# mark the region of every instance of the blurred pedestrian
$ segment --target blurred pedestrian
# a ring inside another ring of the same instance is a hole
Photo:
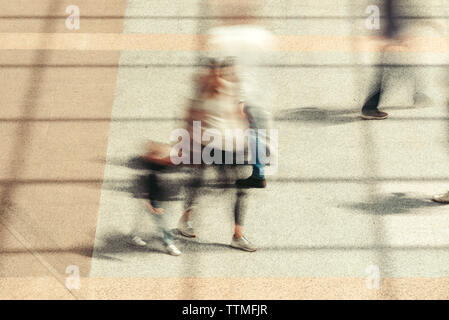
[[[237,73],[241,83],[241,98],[244,103],[244,112],[248,119],[250,128],[254,130],[254,134],[250,138],[251,149],[255,151],[251,177],[236,181],[237,186],[243,188],[266,188],[264,151],[268,150],[269,138],[258,129],[268,132],[270,128],[272,119],[269,111],[271,91],[273,86],[270,77],[263,67],[274,63],[274,51],[276,44],[274,35],[259,23],[256,16],[261,4],[256,0],[239,1],[235,0],[212,1],[213,7],[222,17],[222,25],[211,28],[208,33],[209,37],[208,49],[219,56],[229,56],[235,58]]]
[[[177,176],[178,168],[171,164],[169,156],[171,150],[170,145],[159,143],[151,142],[146,154],[141,160],[145,163],[145,167],[150,170],[148,174],[139,178],[136,182],[139,193],[138,197],[143,198],[143,205],[146,211],[151,217],[157,228],[167,253],[174,256],[179,256],[181,252],[174,243],[174,239],[167,225],[166,209],[169,208],[169,202],[180,193],[179,182],[179,177]],[[130,238],[131,244],[141,247],[147,247],[147,242],[135,233]],[[138,226],[141,222],[136,221]]]
[[[241,110],[239,82],[235,70],[234,60],[229,58],[222,60],[210,59],[207,66],[207,72],[197,79],[198,83],[197,97],[192,102],[187,114],[187,121],[189,128],[195,123],[201,123],[201,137],[214,133],[214,142],[207,144],[201,139],[191,143],[200,145],[198,149],[192,148],[192,158],[201,158],[201,164],[192,168],[192,176],[187,186],[187,194],[185,202],[185,210],[178,223],[178,230],[185,237],[196,237],[196,233],[191,222],[191,215],[196,209],[196,203],[204,185],[204,175],[206,168],[212,167],[217,170],[220,180],[228,181],[230,177],[236,177],[236,171],[235,161],[239,152],[245,152],[235,143],[229,145],[226,141],[236,141],[238,132],[243,133],[246,126],[246,120],[243,116]],[[241,199],[243,195],[241,191],[237,191],[234,207],[234,234],[231,241],[231,247],[247,251],[255,251],[258,249],[243,235],[244,213]],[[212,163],[204,158],[206,153],[214,159],[219,159],[218,163]],[[196,128],[190,128],[189,132],[193,132]],[[232,158],[232,163],[227,162]],[[192,134],[193,140],[196,135]]]

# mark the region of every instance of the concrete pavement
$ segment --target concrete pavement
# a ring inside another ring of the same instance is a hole
[[[278,174],[269,179],[268,189],[250,192],[245,234],[261,248],[254,255],[227,248],[231,238],[231,190],[224,194],[219,190],[213,190],[204,196],[200,212],[194,221],[200,235],[197,241],[179,239],[178,243],[184,254],[177,259],[161,253],[162,248],[149,219],[145,220],[141,203],[119,186],[126,182],[130,183],[137,172],[116,164],[140,153],[146,138],[166,142],[171,131],[180,124],[175,121],[190,94],[190,79],[195,69],[196,54],[192,52],[123,52],[119,63],[126,66],[119,70],[105,173],[91,277],[187,278],[342,278],[363,278],[367,276],[366,269],[372,265],[378,266],[382,276],[388,278],[408,278],[447,277],[448,216],[445,208],[428,201],[433,194],[447,188],[448,152],[447,106],[440,104],[432,107],[412,108],[413,83],[409,75],[423,75],[415,66],[427,57],[433,65],[445,63],[445,54],[392,53],[383,60],[394,65],[388,70],[389,85],[383,104],[391,115],[391,119],[379,122],[365,122],[358,118],[358,108],[375,80],[376,68],[369,67],[370,63],[379,63],[382,54],[327,52],[281,52],[278,65],[265,68],[274,76],[273,89],[276,95],[273,111],[279,131],[280,165]],[[284,19],[295,13],[286,8],[271,3],[263,14],[276,34],[325,35],[366,35],[362,19],[358,18],[355,25],[347,16],[364,14],[364,6],[328,6],[308,3],[298,7],[299,15],[306,18]],[[201,32],[214,22],[188,19],[125,19],[125,33],[168,32]],[[129,1],[127,16],[170,14],[151,1]],[[138,233],[151,241],[148,250],[137,250],[125,244],[124,239],[133,230],[136,218],[139,224]],[[184,11],[185,1],[174,7],[186,16],[202,12],[196,0]],[[174,228],[182,210],[181,203],[175,203],[170,211],[170,223]],[[334,15],[331,19],[307,19],[307,15]],[[442,67],[432,66],[432,77],[441,77]],[[151,64],[151,68],[128,67],[134,63]],[[410,64],[404,68],[397,68],[395,61]]]
[[[87,37],[86,46],[78,51],[1,50],[6,77],[2,89],[6,108],[1,109],[6,153],[2,156],[3,208],[2,214],[1,297],[115,298],[273,298],[447,298],[449,285],[447,264],[449,240],[447,208],[428,201],[431,195],[448,190],[448,108],[440,100],[433,105],[411,106],[415,83],[425,93],[436,98],[446,83],[447,52],[392,52],[384,55],[374,50],[333,52],[328,46],[322,51],[279,51],[278,64],[267,66],[266,71],[273,76],[275,127],[279,129],[279,172],[268,180],[268,189],[250,191],[245,234],[261,249],[252,255],[228,248],[232,233],[231,204],[232,191],[211,190],[202,198],[200,212],[193,220],[200,236],[198,240],[176,240],[184,255],[176,258],[164,254],[151,221],[145,217],[141,203],[132,197],[130,190],[137,171],[122,165],[131,157],[140,154],[147,139],[167,141],[171,131],[179,126],[180,111],[191,94],[191,77],[196,68],[198,52],[188,50],[123,50],[120,54],[106,47],[100,51],[90,51]],[[106,6],[104,1],[75,1],[90,18],[81,19],[83,33],[102,33],[192,35],[204,32],[218,20],[197,0],[172,1],[169,5],[160,1],[128,0]],[[375,36],[379,33],[365,28],[367,1],[266,1],[260,17],[277,36],[293,35],[317,37]],[[65,3],[53,10],[49,0],[47,12],[38,12],[26,1],[14,10],[4,2],[13,23],[0,22],[3,33],[66,33],[63,22]],[[416,36],[448,36],[447,18],[449,5],[448,0],[433,0],[408,6],[406,15],[418,16],[422,27],[411,32]],[[371,65],[387,63],[386,80],[388,84],[382,104],[392,117],[386,121],[368,122],[358,119],[359,107],[374,84],[379,68]],[[64,285],[68,265],[80,266],[81,289],[69,291]],[[125,241],[134,229],[150,241],[147,249],[133,249]],[[380,290],[371,290],[364,284],[373,267],[378,268],[382,280]],[[169,211],[169,223],[174,228],[183,207],[175,201]],[[38,13],[39,19],[23,18]],[[439,32],[427,25],[437,23]],[[31,69],[20,67],[25,62]]]

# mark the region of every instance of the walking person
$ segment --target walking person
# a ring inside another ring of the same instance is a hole
[[[410,45],[420,50],[413,42],[413,39],[424,35],[441,36],[444,32],[444,23],[436,21],[431,21],[415,16],[406,15],[407,11],[413,4],[398,0],[383,0],[381,10],[382,15],[385,16],[384,38],[390,43],[384,47],[383,60],[386,61],[386,49],[391,45],[402,46],[406,48]],[[444,78],[447,74],[435,74],[435,71],[429,66],[415,68],[413,78],[415,83],[414,87],[413,104],[416,107],[437,105],[442,101],[441,93],[444,95],[443,100],[446,100],[446,92],[441,92],[441,83],[445,81]],[[365,102],[361,110],[361,117],[366,120],[382,120],[388,118],[388,113],[384,112],[379,109],[379,105],[386,87],[385,74],[385,67],[376,81],[375,90]],[[435,63],[435,57],[429,55],[422,52],[417,56],[417,51],[410,51],[408,60],[414,57],[419,57],[420,64],[425,64],[425,61]],[[396,73],[405,68],[411,69],[410,65],[404,65],[404,68],[394,68]]]
[[[193,149],[192,158],[199,157],[202,163],[198,166],[192,166],[192,177],[187,186],[187,194],[185,202],[185,210],[178,223],[178,231],[185,237],[196,237],[196,233],[191,223],[191,215],[196,209],[196,203],[204,185],[204,173],[207,168],[213,168],[217,170],[220,178],[227,181],[231,178],[236,176],[235,172],[236,168],[235,164],[236,154],[245,150],[239,150],[237,144],[228,145],[225,141],[236,141],[236,134],[247,127],[246,120],[242,114],[240,98],[239,82],[235,72],[235,66],[232,59],[225,59],[220,61],[210,58],[206,74],[198,78],[197,99],[193,100],[192,104],[188,111],[187,122],[190,128],[194,123],[201,123],[201,138],[215,132],[213,144],[206,144],[202,141],[192,141],[200,146],[199,150]],[[234,208],[234,234],[231,241],[231,247],[251,252],[258,249],[243,235],[244,214],[242,198],[244,195],[241,191],[237,190]],[[205,154],[209,154],[212,159],[219,159],[218,163],[213,163],[205,159]],[[228,164],[226,159],[233,159],[233,164]],[[194,128],[187,130],[193,132]],[[215,137],[220,137],[217,142]],[[195,135],[191,135],[195,140]],[[200,153],[195,156],[195,152]]]
[[[268,132],[271,126],[272,118],[269,111],[272,82],[264,67],[274,63],[275,36],[259,23],[255,17],[256,12],[260,6],[257,0],[238,1],[234,0],[214,1],[215,9],[223,17],[221,25],[210,29],[208,33],[209,37],[209,45],[217,55],[230,56],[235,59],[237,72],[241,85],[241,98],[244,103],[244,112],[254,133],[250,138],[250,147],[254,154],[251,177],[237,181],[236,185],[241,188],[266,188],[265,167],[266,163],[264,151],[268,151],[269,137],[262,132]]]
[[[383,87],[382,89],[384,74],[383,69],[378,79],[376,79],[376,83],[374,93],[370,95],[362,107],[361,112],[361,118],[367,120],[380,120],[387,119],[389,115],[385,112],[379,110],[379,105],[382,93]],[[392,41],[396,35],[398,28],[396,18],[396,14],[395,7],[392,0],[384,0],[382,9],[381,7],[381,12],[385,13],[385,22],[386,26],[384,30],[384,36],[387,40]]]
[[[136,180],[135,198],[143,199],[143,206],[146,212],[152,219],[160,235],[167,253],[174,256],[179,256],[181,252],[174,243],[174,239],[167,225],[167,214],[166,210],[169,208],[169,204],[180,192],[178,177],[178,168],[172,165],[169,160],[170,146],[160,143],[152,142],[147,153],[141,160],[146,169],[150,170],[148,174]],[[130,244],[140,247],[145,247],[149,244],[141,237],[133,232],[130,238]],[[136,226],[142,222],[136,221]]]

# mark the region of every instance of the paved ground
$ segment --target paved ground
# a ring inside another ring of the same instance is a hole
[[[0,167],[0,197],[2,202],[0,214],[0,239],[1,245],[0,272],[2,283],[1,297],[61,297],[68,298],[73,297],[64,286],[67,265],[78,265],[82,276],[89,274],[104,164],[92,160],[104,157],[107,146],[109,122],[116,81],[119,53],[111,51],[37,50],[30,49],[14,50],[3,46],[0,57],[2,107],[0,113],[1,146]],[[25,34],[33,34],[37,37],[55,33],[66,35],[72,32],[65,27],[66,7],[74,3],[94,16],[123,16],[126,6],[125,1],[63,1],[41,0],[16,2],[0,1],[0,32],[4,35],[11,35],[15,43],[28,44],[23,38]],[[116,19],[112,22],[102,19],[83,21],[83,32],[92,33],[122,32],[123,20]],[[95,68],[102,64],[109,64],[111,68]]]
[[[10,88],[3,86],[5,97],[12,90],[17,93],[8,104],[17,106],[2,112],[5,131],[10,140],[4,175],[2,196],[17,208],[3,215],[1,271],[3,277],[54,277],[63,282],[66,265],[78,265],[91,287],[80,296],[99,297],[222,297],[224,293],[203,288],[217,286],[230,297],[343,297],[354,291],[353,297],[370,296],[363,287],[369,265],[377,266],[383,279],[405,279],[405,283],[442,293],[437,297],[447,297],[442,279],[448,278],[449,220],[446,207],[428,201],[433,194],[447,190],[449,178],[448,109],[438,98],[436,103],[413,107],[414,76],[422,93],[435,97],[441,95],[447,54],[443,52],[412,53],[407,51],[389,53],[381,61],[381,53],[374,51],[281,51],[277,64],[265,68],[273,77],[275,127],[279,129],[279,173],[269,178],[267,189],[249,193],[246,235],[261,248],[258,252],[250,254],[227,248],[232,235],[230,202],[234,191],[213,189],[202,198],[200,213],[193,220],[200,236],[197,241],[177,240],[184,255],[175,258],[164,254],[151,221],[145,217],[141,204],[129,191],[137,171],[124,166],[127,160],[141,152],[147,138],[166,142],[172,129],[179,127],[179,113],[189,96],[198,53],[190,50],[121,51],[121,55],[107,49],[103,51],[51,52],[50,58],[40,52],[20,51],[4,52],[5,65],[28,62],[40,65],[19,79],[21,67],[8,67]],[[116,2],[113,12],[105,14],[98,3],[86,9],[89,14],[110,16],[102,22],[91,18],[83,32],[122,32],[121,21],[110,17],[125,14],[123,33],[128,34],[200,34],[216,22],[198,0],[173,1],[168,5],[159,1],[130,0]],[[265,1],[263,20],[276,35],[345,37],[377,35],[365,28],[366,3],[351,1],[282,1]],[[370,64],[389,63],[386,74],[386,91],[382,103],[391,116],[388,121],[366,122],[358,119],[358,108],[374,83],[379,70]],[[421,16],[425,27],[430,20],[441,26],[441,34],[446,37],[449,2],[433,0],[411,8],[407,14]],[[138,250],[126,245],[125,238],[134,230],[150,241],[148,249]],[[99,64],[119,67],[101,68],[74,67],[54,69],[41,65],[48,64]],[[169,212],[170,225],[174,227],[181,211],[181,202],[175,202]],[[15,30],[4,24],[5,32],[36,32],[37,25],[29,25],[29,29],[18,23]],[[381,297],[401,297],[401,285],[390,285]],[[122,285],[119,294],[113,284],[95,287],[96,279],[111,279]],[[47,118],[48,120],[22,125],[7,119],[28,118]],[[309,287],[320,289],[309,295],[300,293],[288,285],[294,282],[306,292]],[[434,29],[422,27],[412,35],[435,35]],[[30,78],[36,80],[26,94],[20,91]],[[31,147],[19,143],[31,136],[38,142]],[[247,285],[248,295],[231,287]],[[64,5],[59,11],[49,8],[50,15],[64,14]],[[412,282],[424,278],[429,287]],[[54,26],[45,32],[66,32]],[[27,162],[21,154],[37,155]],[[145,289],[131,279],[145,283]],[[75,121],[60,121],[64,118],[79,119]],[[13,168],[24,161],[24,167]],[[417,296],[426,294],[416,289]]]
[[[369,68],[352,66],[360,60],[371,61],[377,57],[351,53],[281,53],[278,66],[266,68],[273,74],[276,99],[273,107],[280,140],[280,166],[278,174],[272,177],[266,190],[251,192],[249,200],[246,234],[261,247],[259,252],[251,255],[226,248],[231,238],[230,215],[233,190],[224,195],[221,190],[214,190],[205,196],[197,223],[200,236],[198,241],[178,241],[184,256],[175,258],[160,253],[161,245],[154,239],[148,250],[134,250],[124,244],[122,239],[133,227],[134,217],[142,211],[141,204],[124,191],[122,181],[130,181],[137,172],[119,165],[139,152],[146,138],[165,141],[177,124],[173,119],[179,116],[190,88],[189,78],[194,70],[196,54],[189,52],[122,52],[119,72],[109,140],[108,152],[91,277],[363,277],[368,265],[378,265],[385,277],[447,277],[447,247],[449,239],[447,210],[427,200],[431,195],[446,188],[448,167],[448,145],[447,110],[444,105],[415,109],[410,107],[413,84],[410,80],[411,68],[391,70],[391,77],[400,72],[400,78],[390,79],[391,86],[384,101],[392,115],[389,121],[367,122],[359,121],[357,107],[372,82],[374,71]],[[286,7],[267,8],[265,14],[279,17],[270,21],[276,34],[306,34],[351,35],[358,30],[347,21],[321,20],[319,29],[313,20],[282,20]],[[199,27],[190,20],[163,20],[125,19],[125,33],[168,32],[195,32]],[[149,1],[129,1],[127,16],[169,13]],[[390,58],[415,63],[423,57],[405,52]],[[189,1],[189,5],[176,7],[187,15],[197,15],[198,3]],[[175,204],[169,219],[174,228],[181,211],[181,204]],[[149,220],[139,227],[141,235],[154,236]],[[152,68],[127,67],[137,61],[141,64],[152,64]],[[310,6],[307,15],[324,8]]]

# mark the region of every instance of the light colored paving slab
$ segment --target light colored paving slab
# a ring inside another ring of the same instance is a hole
[[[123,11],[126,6],[127,0],[60,0],[56,1],[52,0],[25,0],[17,1],[12,5],[10,1],[6,0],[0,0],[0,28],[1,32],[24,33],[22,32],[70,33],[84,32],[89,33],[102,33],[121,32],[122,28],[123,15]],[[69,30],[66,26],[65,22],[69,15],[66,11],[68,6],[77,6],[80,10],[81,19],[79,30]]]
[[[70,265],[77,265],[82,276],[89,274],[104,165],[104,156],[107,144],[110,117],[119,56],[117,52],[96,52],[36,50],[2,50],[0,57],[2,107],[0,113],[1,148],[0,165],[0,277],[7,279],[16,278],[50,277],[54,280],[41,280],[42,287],[32,287],[37,282],[29,281],[29,287],[19,289],[25,299],[32,293],[43,298],[53,295],[73,297],[64,285],[66,268]],[[14,3],[0,1],[1,14],[9,17],[0,19],[0,32],[17,32],[16,38],[18,42],[23,41],[21,32],[43,33],[66,32],[65,20],[57,17],[64,14],[69,1],[18,1]],[[77,1],[69,3],[79,5],[81,9],[94,14],[104,13],[123,16],[125,2],[112,0],[107,10],[101,9],[105,2]],[[113,24],[87,24],[83,26],[85,32],[121,32],[123,22],[117,18]],[[97,68],[103,63],[110,67]],[[16,282],[19,287],[26,280]],[[1,292],[2,298],[9,293]],[[48,287],[59,287],[54,290]]]

